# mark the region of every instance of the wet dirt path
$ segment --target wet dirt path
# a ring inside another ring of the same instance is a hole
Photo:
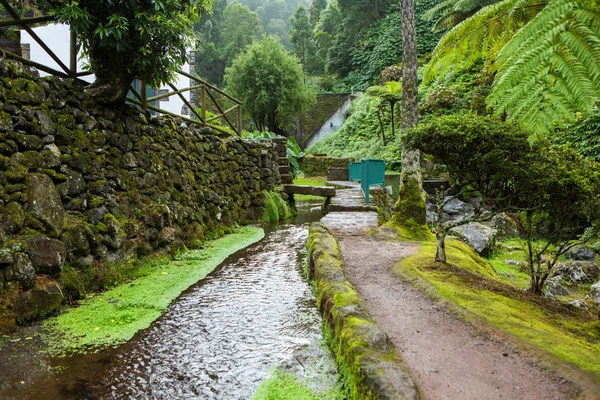
[[[505,399],[514,400],[575,399],[580,391],[576,385],[553,373],[546,372],[531,359],[502,339],[502,334],[493,336],[483,335],[448,310],[445,305],[431,298],[394,274],[391,269],[398,261],[417,252],[416,244],[391,242],[372,236],[345,236],[338,237],[344,260],[347,277],[363,298],[367,309],[374,321],[388,334],[398,350],[399,354],[411,371],[424,399],[480,400]]]

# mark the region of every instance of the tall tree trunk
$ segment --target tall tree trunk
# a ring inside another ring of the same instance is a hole
[[[427,231],[426,218],[426,206],[422,191],[422,180],[420,170],[420,151],[409,151],[402,142],[402,168],[400,196],[394,208],[395,212],[392,221],[396,224],[411,229],[413,235]],[[414,0],[401,0],[403,64],[401,134],[418,124],[418,92],[416,34],[414,15]]]
[[[401,134],[418,124],[418,79],[417,72],[418,64],[416,40],[415,13],[414,0],[401,0],[402,42],[403,59],[402,64],[403,73],[402,88],[402,113]],[[408,151],[403,144],[402,147],[402,167],[403,171],[409,172],[416,177],[421,185],[420,162],[420,151]]]

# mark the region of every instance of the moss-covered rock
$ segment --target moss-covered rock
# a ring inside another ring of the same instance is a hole
[[[35,173],[36,174],[29,174],[26,181],[27,187],[27,196],[28,200],[27,209],[29,213],[41,221],[46,225],[49,234],[53,236],[59,236],[64,229],[65,219],[65,211],[62,204],[60,196],[52,181],[47,175]]]
[[[63,298],[63,294],[57,282],[46,279],[39,278],[32,289],[22,293],[16,298],[13,310],[17,323],[42,318],[55,312],[60,308]]]
[[[412,379],[402,366],[396,357],[395,349],[386,334],[377,327],[364,310],[359,296],[345,277],[342,267],[343,263],[340,251],[335,239],[320,222],[311,225],[308,242],[310,259],[309,272],[313,280],[317,294],[317,303],[330,333],[330,344],[336,355],[340,370],[345,376],[349,398],[358,399],[419,399],[418,390]]]
[[[409,172],[404,172],[402,176],[402,184],[400,188],[398,200],[394,207],[394,214],[386,226],[397,229],[399,236],[405,240],[417,241],[430,240],[433,236],[427,225],[426,216],[426,205],[418,179],[415,175]]]

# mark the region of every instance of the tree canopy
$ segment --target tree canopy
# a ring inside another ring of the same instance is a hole
[[[157,87],[172,80],[174,71],[187,61],[187,50],[195,44],[193,25],[204,12],[210,10],[213,0],[179,0],[123,1],[116,2],[112,1],[82,0],[76,2],[68,0],[48,0],[52,12],[62,22],[68,23],[76,34],[83,50],[97,79],[89,90],[100,101],[107,103],[120,102],[126,95],[130,84],[133,78],[139,78]]]
[[[309,107],[314,101],[315,95],[304,83],[304,75],[301,64],[298,58],[288,53],[277,38],[270,36],[250,45],[245,52],[239,55],[225,73],[225,79],[227,90],[244,102],[245,109],[251,116],[258,130],[267,130],[279,134],[283,133],[283,127],[297,115]]]

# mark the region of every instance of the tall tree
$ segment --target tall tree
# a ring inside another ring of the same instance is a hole
[[[229,66],[234,58],[245,50],[245,48],[255,41],[261,33],[261,29],[257,13],[250,11],[250,9],[236,1],[230,3],[224,11],[223,20],[223,30],[221,34],[222,42]]]
[[[418,80],[417,71],[418,65],[416,36],[414,0],[401,0],[402,36],[403,66],[401,134],[418,125]],[[402,178],[399,198],[395,206],[395,211],[392,222],[403,227],[408,227],[412,230],[425,231],[426,225],[426,215],[425,202],[422,192],[422,181],[420,169],[420,151],[408,149],[406,145],[402,142]]]
[[[320,18],[321,12],[327,8],[327,0],[314,0],[311,5],[310,10],[310,22],[313,27],[315,27],[318,22]]]
[[[245,109],[251,114],[257,129],[270,131],[279,134],[284,134],[283,127],[299,114],[306,110],[315,100],[315,95],[304,83],[304,74],[298,58],[288,53],[276,37],[270,36],[250,45],[246,51],[235,59],[231,67],[226,69],[225,78],[228,90],[235,96],[244,102]]]
[[[295,53],[301,61],[306,72],[307,69],[309,57],[314,54],[314,50],[312,41],[313,37],[313,33],[307,12],[304,7],[300,5],[290,20],[291,24],[290,34],[291,36],[291,42],[294,46],[294,51]]]

